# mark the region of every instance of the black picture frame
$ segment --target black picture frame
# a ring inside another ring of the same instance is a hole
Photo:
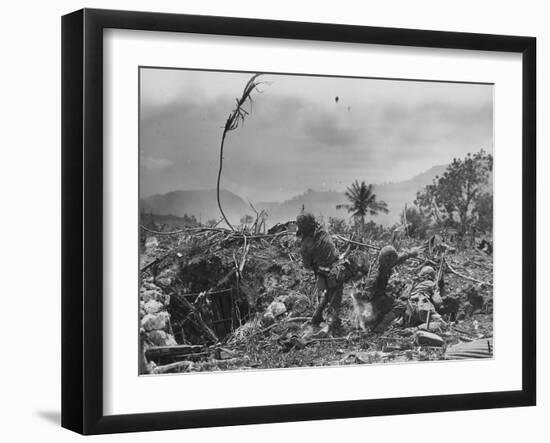
[[[525,406],[536,405],[536,75],[536,38],[525,37],[432,31],[220,17],[83,9],[64,16],[62,24],[62,426],[83,434],[94,434],[311,420]],[[521,54],[523,74],[522,121],[523,194],[522,318],[522,389],[515,391],[445,395],[232,408],[106,416],[103,412],[103,313],[102,276],[103,256],[103,145],[103,31],[108,28],[290,39],[509,52]]]

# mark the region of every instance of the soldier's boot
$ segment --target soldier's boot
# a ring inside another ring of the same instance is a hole
[[[327,291],[324,291],[324,293],[312,317],[312,318],[311,322],[313,326],[319,326],[320,324],[323,320],[323,311],[326,306],[328,302],[328,298]]]
[[[328,309],[329,327],[332,334],[336,335],[341,332],[342,328],[342,323],[340,317],[340,311],[342,299],[343,292],[343,288],[344,287],[340,286],[336,288],[332,297]]]
[[[394,311],[389,311],[391,312],[386,313],[380,322],[373,328],[373,332],[383,332],[389,328],[393,322],[396,317]]]
[[[340,315],[334,315],[330,318],[329,323],[329,330],[332,336],[340,336],[343,331],[342,322],[339,316]]]

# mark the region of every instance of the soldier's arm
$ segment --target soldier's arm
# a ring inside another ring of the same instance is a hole
[[[306,269],[315,270],[313,264],[312,244],[306,239],[305,238],[302,242],[301,248],[301,252],[303,264]]]

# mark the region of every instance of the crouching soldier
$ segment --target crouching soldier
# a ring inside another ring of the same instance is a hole
[[[376,276],[367,281],[365,290],[352,294],[352,301],[354,306],[354,310],[360,327],[365,330],[368,327],[376,332],[384,330],[396,317],[394,310],[399,309],[394,298],[386,293],[388,282],[393,272],[394,267],[405,262],[406,260],[417,256],[420,250],[416,248],[408,252],[398,254],[393,246],[385,246],[380,251],[378,258],[378,268]]]
[[[317,327],[323,320],[323,311],[328,305],[328,321],[331,331],[337,330],[341,326],[340,313],[344,281],[351,276],[353,266],[349,261],[340,259],[338,252],[331,237],[316,221],[312,214],[305,213],[297,216],[297,223],[298,229],[295,235],[301,239],[301,253],[304,266],[308,269],[313,270],[317,278],[316,282],[318,290],[321,295],[320,301],[312,317],[312,324]]]

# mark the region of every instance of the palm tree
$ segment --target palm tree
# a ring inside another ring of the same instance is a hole
[[[388,213],[387,202],[376,200],[376,195],[373,191],[373,184],[366,185],[364,181],[360,183],[356,180],[351,186],[347,188],[345,195],[350,202],[350,204],[341,204],[336,206],[336,209],[347,209],[349,213],[352,213],[352,217],[360,221],[362,232],[364,229],[366,215],[376,215],[379,213]]]

